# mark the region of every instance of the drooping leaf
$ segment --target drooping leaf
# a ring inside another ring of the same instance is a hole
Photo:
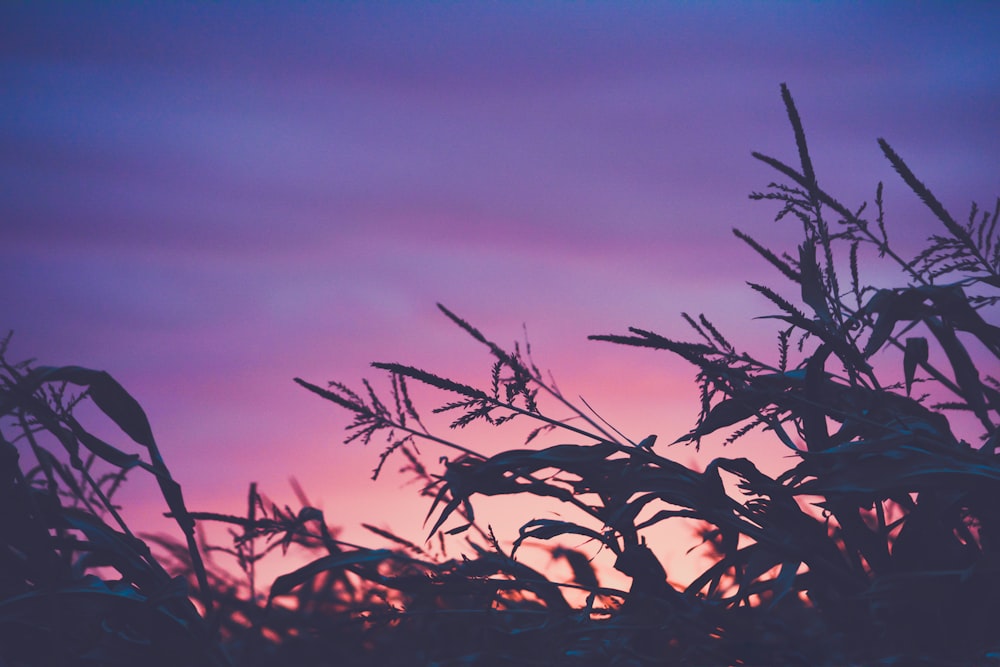
[[[367,563],[386,560],[390,558],[400,558],[400,556],[387,549],[379,549],[377,550],[359,550],[325,556],[318,559],[294,571],[276,578],[271,587],[269,595],[269,601],[278,596],[287,594],[292,590],[322,572]]]
[[[51,382],[67,382],[86,387],[94,404],[129,436],[136,442],[148,448],[155,449],[156,445],[148,419],[140,404],[108,373],[76,366],[65,366],[61,367],[40,367],[34,370],[29,377],[34,383]]]
[[[753,416],[769,402],[769,397],[761,393],[748,391],[722,401],[715,405],[698,425],[692,431],[676,440],[674,444],[687,441],[695,441],[721,428],[735,424]]]
[[[534,519],[521,526],[518,537],[514,542],[511,553],[513,555],[524,541],[529,538],[547,540],[561,535],[570,534],[582,535],[594,539],[607,546],[617,553],[617,542],[596,531],[572,522],[552,519]]]
[[[115,466],[126,470],[141,464],[138,454],[128,454],[87,431],[74,420],[70,422],[73,432],[81,444],[99,457]]]
[[[904,357],[904,372],[907,396],[910,394],[917,367],[927,362],[929,352],[927,340],[923,337],[910,337],[906,339]]]
[[[924,305],[926,295],[921,288],[908,288],[903,290],[882,289],[877,291],[864,307],[864,311],[877,317],[863,352],[866,358],[870,357],[878,351],[891,336],[896,325],[901,321],[914,321],[923,317],[927,311]]]
[[[962,395],[978,418],[988,424],[989,419],[979,374],[967,350],[957,337],[953,328],[948,323],[932,317],[927,317],[925,323],[938,340],[952,366],[956,382],[962,391]]]

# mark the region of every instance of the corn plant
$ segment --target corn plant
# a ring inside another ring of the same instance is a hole
[[[582,615],[548,600],[545,628],[562,651],[556,662],[568,664],[659,663],[672,661],[783,664],[928,662],[964,664],[1000,659],[1000,636],[991,627],[998,611],[1000,470],[997,459],[1000,383],[986,372],[1000,357],[1000,329],[985,319],[1000,298],[1000,243],[997,232],[1000,200],[991,212],[973,206],[966,223],[957,222],[884,139],[878,143],[891,165],[942,226],[914,258],[901,257],[890,243],[879,183],[872,219],[865,205],[851,210],[818,185],[799,115],[786,86],[781,91],[798,150],[798,169],[758,152],[753,155],[783,178],[751,198],[780,205],[777,220],[799,226],[802,242],[791,252],[772,251],[741,230],[733,232],[795,287],[794,299],[767,285],[749,284],[777,309],[770,317],[780,323],[774,360],[763,360],[740,350],[704,315],[683,317],[697,335],[694,341],[677,340],[640,328],[592,339],[671,352],[696,365],[702,406],[696,425],[672,444],[694,444],[721,432],[732,446],[751,431],[794,454],[795,464],[778,477],[767,476],[747,457],[718,457],[698,472],[672,460],[654,438],[628,439],[589,410],[573,405],[536,366],[527,347],[504,348],[442,305],[442,313],[488,349],[494,360],[488,384],[480,389],[400,362],[372,364],[391,375],[392,393],[382,400],[367,382],[361,394],[337,382],[324,388],[298,379],[298,383],[353,415],[348,441],[388,436],[382,459],[423,440],[438,444],[449,455],[424,490],[433,495],[431,534],[475,528],[475,497],[526,494],[560,502],[571,519],[528,519],[506,554],[494,543],[492,562],[512,564],[525,541],[578,536],[616,555],[616,568],[632,580],[628,591],[608,591],[580,580],[558,584],[584,587],[591,593]],[[415,380],[453,396],[434,412],[452,415],[455,430],[480,420],[499,426],[513,419],[536,421],[539,431],[554,431],[576,442],[486,455],[425,429],[406,387]],[[702,521],[714,563],[682,589],[668,582],[662,562],[665,546],[646,543],[644,530],[679,517]],[[864,281],[862,258],[872,254],[897,266],[903,279],[899,287],[877,289]],[[498,566],[488,579],[500,606],[511,570]],[[973,417],[977,432],[956,436],[948,417],[952,412]],[[570,632],[555,620],[573,613],[581,633]],[[738,479],[738,491],[727,490],[723,477]],[[499,653],[513,663],[527,658]]]
[[[212,593],[195,539],[194,521],[185,507],[181,489],[166,467],[145,414],[137,402],[108,373],[77,367],[34,367],[29,363],[10,364],[6,359],[9,336],[0,342],[0,417],[6,422],[0,430],[0,578],[0,665],[217,665],[226,664],[202,616],[212,610]],[[175,520],[187,537],[188,560],[196,583],[192,590],[184,577],[172,576],[124,521],[112,499],[128,473],[138,469],[154,477]],[[130,454],[94,434],[79,422],[73,410],[82,402],[90,402],[146,453]]]
[[[800,117],[786,86],[780,89],[798,150],[798,167],[755,152],[781,179],[750,198],[778,205],[777,221],[798,227],[800,243],[790,250],[771,250],[740,229],[733,234],[778,272],[786,287],[748,284],[771,305],[777,347],[769,360],[743,351],[704,315],[682,317],[694,340],[680,340],[640,328],[592,339],[670,352],[695,365],[701,406],[693,427],[669,434],[667,447],[655,436],[630,438],[563,392],[535,363],[527,343],[503,347],[443,305],[441,313],[485,348],[492,361],[486,381],[478,387],[403,363],[374,363],[388,375],[388,391],[295,381],[351,416],[346,442],[384,442],[373,477],[395,456],[419,483],[429,506],[426,543],[420,544],[366,525],[393,548],[374,549],[345,542],[299,489],[300,509],[276,506],[250,485],[245,517],[187,509],[138,405],[108,374],[71,367],[0,366],[0,415],[12,420],[0,444],[3,549],[0,556],[0,664],[382,665],[985,664],[1000,662],[1000,636],[992,626],[1000,608],[1000,435],[1000,382],[990,374],[1000,356],[1000,329],[988,320],[1000,297],[1000,201],[958,223],[883,139],[878,144],[892,167],[941,225],[918,254],[905,258],[890,241],[880,183],[871,206],[848,207],[818,185]],[[111,497],[126,473],[138,468],[154,477],[186,541],[136,537],[121,519]],[[787,471],[772,477],[745,456],[719,456],[699,470],[676,462],[669,447],[698,446],[708,438],[735,450],[753,438],[756,447],[770,444],[793,457]],[[526,517],[516,536],[499,536],[476,515],[476,503],[485,496],[529,496],[560,506],[557,518]],[[91,401],[148,455],[127,454],[83,429],[72,410],[82,398]],[[503,428],[514,420],[531,425],[521,447],[483,454],[460,436],[476,422]],[[265,596],[255,574],[260,559],[293,546],[313,552],[313,561],[274,580]],[[688,582],[669,580],[664,564],[671,550],[701,547],[710,563]],[[530,566],[519,557],[525,544],[545,544],[572,572],[565,581]],[[433,413],[450,421],[451,432],[428,427],[409,390],[416,383],[447,395]],[[681,547],[648,539],[652,527],[695,520],[701,540]],[[609,551],[628,586],[605,587],[589,559],[599,550]],[[897,288],[875,288],[864,276],[869,261],[889,262],[900,270]],[[232,546],[206,545],[195,532],[198,522],[219,522],[231,528]],[[226,570],[212,559],[224,552],[238,567]],[[427,450],[439,454],[437,467],[424,462]]]

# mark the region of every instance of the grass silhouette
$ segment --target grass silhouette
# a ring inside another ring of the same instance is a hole
[[[142,408],[106,373],[73,367],[49,368],[1,361],[0,414],[6,417],[0,445],[0,536],[0,663],[7,665],[334,665],[985,664],[1000,661],[1000,638],[992,623],[1000,609],[1000,435],[1000,381],[984,373],[1000,360],[1000,329],[985,318],[1000,298],[1000,200],[991,212],[973,207],[965,223],[957,222],[885,141],[878,143],[893,168],[942,225],[916,256],[904,259],[890,243],[879,184],[873,211],[849,208],[818,185],[799,114],[786,87],[781,92],[798,148],[798,167],[754,153],[784,179],[751,197],[779,205],[777,220],[800,227],[800,245],[787,252],[770,250],[741,230],[733,233],[776,269],[792,290],[749,284],[772,303],[779,329],[773,361],[743,352],[704,315],[685,316],[695,340],[679,341],[642,329],[591,337],[595,340],[668,351],[697,366],[702,409],[693,427],[673,444],[698,444],[709,436],[734,444],[753,430],[795,456],[784,474],[769,477],[747,458],[718,457],[698,471],[671,460],[653,436],[636,443],[563,394],[537,367],[527,346],[502,347],[443,305],[440,311],[492,354],[493,366],[484,387],[475,387],[402,363],[375,363],[392,381],[388,392],[295,381],[353,416],[346,441],[386,440],[374,476],[389,457],[403,457],[430,504],[428,544],[422,546],[372,527],[395,548],[373,549],[342,542],[302,492],[299,510],[268,503],[251,483],[245,517],[190,511],[161,456]],[[118,515],[112,496],[128,472],[151,474],[187,541],[137,537]],[[662,547],[645,541],[647,528],[678,518],[697,520],[712,563],[684,588],[667,582]],[[509,550],[476,519],[475,503],[484,496],[528,496],[563,504],[565,519],[527,519]],[[478,421],[500,426],[514,419],[535,423],[523,446],[487,456],[461,441],[461,428]],[[90,401],[146,453],[133,456],[90,433],[73,415],[79,401]],[[261,558],[294,545],[314,554],[311,563],[277,578],[264,596],[254,569]],[[631,581],[627,591],[601,586],[587,555],[557,542],[566,535],[615,554],[615,568]],[[442,391],[448,397],[433,413],[450,416],[455,431],[441,435],[426,427],[408,389],[414,382]],[[548,543],[573,574],[557,581],[516,558],[523,544]],[[877,288],[865,282],[862,259],[873,255],[897,266],[903,279],[897,288]],[[207,545],[197,537],[196,522],[218,522],[231,527],[233,545]],[[465,536],[465,553],[455,558],[431,546],[443,533]],[[219,568],[202,555],[222,550],[236,558],[243,576]],[[418,442],[443,455],[437,468],[424,464]],[[955,413],[972,426],[960,438],[947,417]],[[572,444],[539,445],[554,433]]]

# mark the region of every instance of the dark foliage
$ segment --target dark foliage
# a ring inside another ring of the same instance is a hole
[[[593,339],[672,352],[697,366],[702,405],[697,423],[674,442],[698,445],[707,437],[733,444],[754,430],[795,457],[787,472],[772,478],[745,457],[717,457],[700,472],[673,461],[651,436],[636,443],[571,401],[535,366],[528,346],[501,347],[443,306],[442,313],[488,349],[494,363],[484,389],[407,365],[376,362],[392,381],[386,398],[365,382],[361,393],[335,382],[323,387],[298,379],[299,384],[354,416],[347,441],[387,441],[374,475],[391,456],[402,456],[430,502],[428,542],[422,546],[374,528],[394,549],[371,549],[344,543],[301,493],[302,509],[278,508],[250,486],[246,517],[188,511],[160,455],[140,406],[107,374],[81,369],[2,364],[0,406],[12,436],[1,438],[0,664],[352,665],[983,664],[1000,661],[1000,478],[997,456],[1000,382],[986,373],[1000,358],[1000,329],[986,319],[1000,297],[1000,202],[988,213],[974,206],[966,223],[957,222],[884,140],[878,142],[891,165],[942,225],[921,253],[905,259],[890,244],[878,184],[874,220],[842,204],[819,186],[793,98],[781,87],[798,150],[798,167],[755,153],[786,179],[751,197],[779,204],[778,220],[801,226],[801,245],[789,252],[771,251],[740,230],[733,231],[794,286],[791,298],[772,286],[749,284],[777,309],[768,317],[781,323],[773,362],[742,352],[704,316],[684,316],[697,340],[681,341],[638,328]],[[127,471],[153,474],[187,542],[156,539],[159,558],[121,520],[110,498]],[[425,427],[407,387],[417,381],[451,396],[437,409],[457,430],[478,421],[500,426],[512,420],[536,423],[523,447],[488,456]],[[683,588],[669,581],[662,563],[668,546],[646,542],[648,528],[678,518],[699,521],[712,564]],[[564,506],[559,519],[530,518],[508,549],[475,518],[477,497],[525,494]],[[76,421],[72,407],[89,399],[148,455],[130,455],[91,434]],[[273,581],[267,597],[257,592],[256,564],[271,551],[294,546],[315,552],[312,562]],[[556,581],[517,559],[522,544],[550,540],[573,576]],[[631,581],[627,591],[602,587],[588,559],[600,548],[615,554],[615,567]],[[895,263],[904,279],[899,287],[877,289],[863,281],[862,257]],[[196,540],[195,523],[217,521],[232,528],[233,547],[207,547]],[[204,552],[224,551],[237,559],[242,578],[201,561]],[[418,455],[418,442],[442,448],[441,469],[432,473]],[[448,558],[442,533],[464,536],[463,555]],[[585,547],[569,550],[558,539],[568,536]],[[540,446],[554,434],[574,442]],[[957,434],[951,422],[972,425]]]
[[[194,522],[185,506],[179,485],[173,480],[156,446],[144,411],[109,374],[76,367],[32,367],[27,364],[12,365],[3,360],[9,337],[0,344],[0,416],[10,418],[17,436],[10,441],[0,432],[0,540],[0,665],[115,665],[119,664],[224,665],[221,654],[191,599],[187,579],[170,575],[121,518],[111,498],[127,472],[138,467],[156,478],[165,500],[188,538],[190,570],[199,584],[195,595],[204,609],[211,609],[211,591],[194,537]],[[128,454],[89,432],[75,419],[72,409],[85,396],[147,453],[147,460]],[[38,464],[26,473],[18,446],[19,440]],[[85,392],[71,397],[69,387],[81,387]],[[102,463],[111,472],[99,473]]]

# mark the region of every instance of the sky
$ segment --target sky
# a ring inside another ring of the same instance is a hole
[[[588,341],[587,336],[641,326],[678,339],[691,336],[679,313],[705,313],[734,339],[753,349],[771,350],[777,328],[754,317],[771,311],[743,282],[781,280],[729,231],[735,226],[785,251],[796,246],[795,228],[773,222],[774,207],[747,199],[775,178],[750,152],[757,150],[794,164],[796,150],[778,88],[787,82],[803,119],[820,183],[852,208],[872,199],[877,181],[885,181],[890,238],[911,249],[934,230],[929,218],[882,157],[875,139],[883,136],[959,219],[973,200],[990,207],[1000,191],[1000,6],[987,2],[359,3],[84,3],[5,2],[0,9],[0,330],[14,332],[10,358],[102,368],[118,379],[145,406],[161,448],[192,509],[240,512],[250,480],[276,501],[296,504],[288,479],[295,477],[345,536],[371,544],[363,520],[421,540],[426,506],[391,461],[379,482],[369,480],[381,448],[340,444],[349,416],[294,384],[294,376],[314,382],[382,380],[369,361],[400,361],[479,383],[488,379],[489,354],[437,311],[439,301],[504,345],[528,335],[538,365],[551,370],[567,396],[581,395],[628,436],[672,441],[693,426],[698,406],[693,368],[662,354]],[[152,526],[164,508],[149,480],[136,479],[125,493],[132,515]],[[484,451],[521,446],[517,436],[474,433]],[[754,441],[727,455],[767,457],[774,443]],[[887,277],[888,267],[871,264],[866,274]],[[687,462],[693,453],[679,448],[669,453]],[[425,396],[425,412],[441,398]]]

